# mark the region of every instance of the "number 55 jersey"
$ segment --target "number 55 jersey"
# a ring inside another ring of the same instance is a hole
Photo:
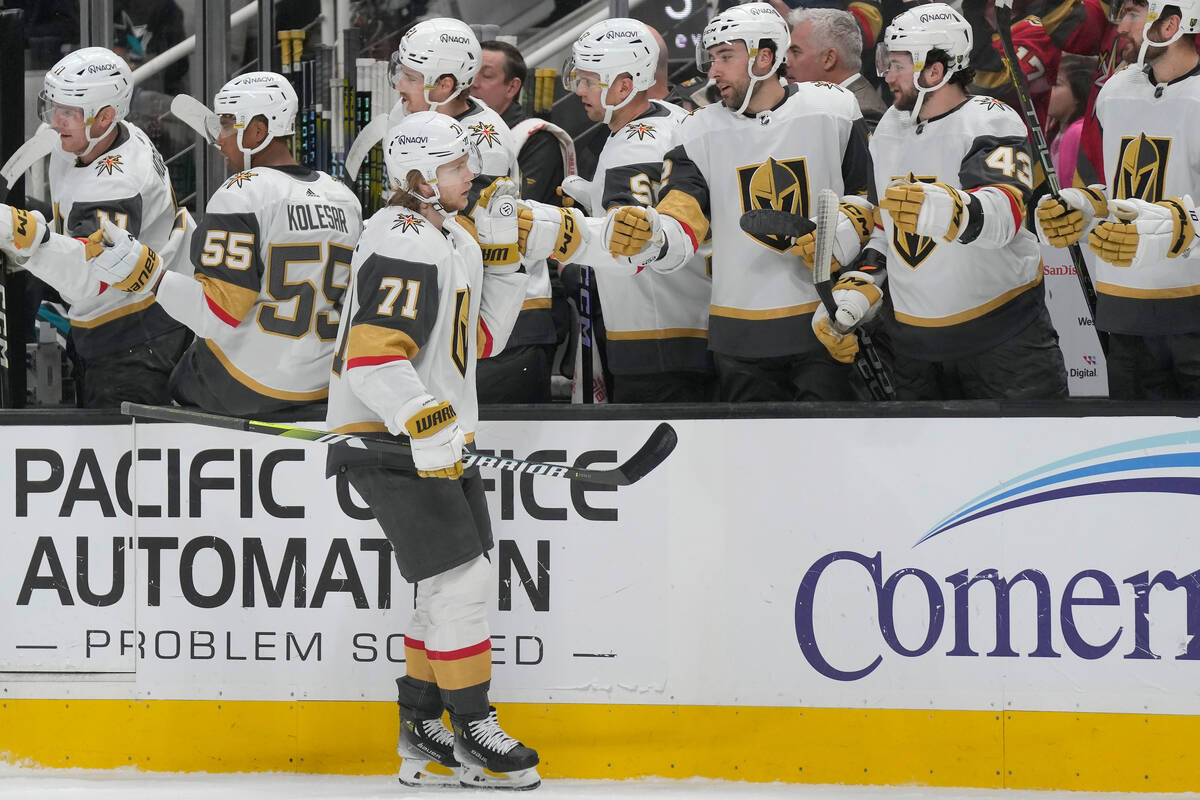
[[[172,395],[177,401],[236,416],[259,414],[320,401],[327,397],[329,372],[344,294],[349,282],[351,256],[362,229],[361,208],[353,192],[330,176],[301,166],[253,167],[232,176],[210,198],[205,214],[191,242],[190,258],[195,270],[194,279],[167,275],[158,289],[157,300],[167,312],[190,327],[198,337],[171,376]]]

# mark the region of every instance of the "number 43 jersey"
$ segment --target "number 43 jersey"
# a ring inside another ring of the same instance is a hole
[[[892,180],[941,183],[970,192],[988,191],[981,195],[985,224],[989,214],[1010,215],[1004,226],[1016,233],[1002,245],[981,234],[969,243],[909,234],[895,228],[890,213],[882,212],[883,231],[888,251],[888,289],[894,304],[893,344],[898,351],[913,358],[940,360],[964,357],[992,348],[1029,325],[1044,306],[1040,249],[1035,236],[1023,224],[1032,184],[1032,164],[1024,122],[1014,109],[991,97],[970,97],[954,109],[913,126],[909,112],[888,108],[870,141],[875,183],[880,197]]]
[[[181,385],[176,397],[238,396],[242,414],[323,400],[327,395],[329,370],[344,294],[349,282],[351,256],[362,230],[361,208],[352,191],[328,175],[300,166],[251,168],[233,175],[210,198],[205,215],[191,241],[190,258],[196,272],[191,286],[164,279],[157,300],[170,313],[193,329],[199,338],[189,354],[190,374],[176,376],[176,381],[195,381],[205,386],[201,394]]]

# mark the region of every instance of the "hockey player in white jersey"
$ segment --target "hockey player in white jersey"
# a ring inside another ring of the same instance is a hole
[[[456,19],[438,18],[418,22],[403,36],[391,63],[391,75],[400,97],[390,117],[389,130],[393,130],[405,114],[423,110],[435,110],[452,117],[467,128],[480,151],[482,166],[470,198],[473,206],[480,192],[498,177],[509,175],[517,159],[517,150],[511,132],[498,113],[470,94],[470,88],[480,68],[482,49],[470,26]],[[480,364],[480,402],[534,403],[550,401],[550,349],[557,340],[551,310],[551,284],[545,261],[529,260],[523,265],[529,276],[525,306],[505,352]]]
[[[297,164],[288,148],[299,104],[292,86],[277,73],[253,72],[232,79],[217,93],[208,128],[234,174],[210,197],[202,223],[192,238],[189,256],[195,278],[174,272],[148,276],[133,291],[191,328],[198,336],[171,376],[171,393],[176,401],[224,414],[250,416],[296,408],[324,400],[328,392],[328,374],[354,247],[362,230],[361,209],[352,191],[328,175]],[[115,243],[93,260],[97,273],[113,284],[156,269],[148,249],[132,237],[112,233]]]
[[[1200,30],[1200,2],[1126,1],[1120,11],[1119,31],[1139,46],[1139,65],[1113,74],[1096,97],[1096,115],[1102,127],[1104,162],[1110,171],[1106,185],[1064,190],[1062,204],[1048,197],[1037,207],[1038,221],[1046,240],[1060,248],[1085,237],[1099,259],[1094,271],[1097,293],[1096,326],[1110,333],[1107,357],[1109,396],[1120,400],[1200,399],[1200,252],[1195,235],[1200,217],[1191,198],[1200,198],[1200,142],[1191,113],[1200,108],[1200,59],[1196,51],[1196,35]]]
[[[537,753],[504,733],[488,700],[492,660],[487,610],[492,576],[486,554],[494,544],[479,469],[462,469],[462,451],[474,438],[478,416],[475,381],[477,360],[503,348],[522,304],[527,276],[520,272],[514,198],[495,198],[475,209],[475,221],[461,214],[468,206],[477,150],[467,129],[443,114],[428,111],[411,114],[394,130],[384,153],[394,192],[388,205],[369,219],[353,258],[351,283],[333,365],[327,422],[331,431],[375,431],[407,436],[412,448],[412,464],[398,464],[352,448],[330,447],[329,472],[342,472],[371,508],[391,543],[402,576],[416,585],[415,607],[405,633],[406,675],[398,679],[400,780],[408,785],[443,784],[530,789],[538,784]],[[448,710],[453,731],[441,720]],[[477,226],[484,253],[474,237]]]
[[[600,154],[592,181],[575,180],[586,193],[590,214],[601,217],[610,209],[635,204],[649,206],[656,202],[664,155],[675,144],[675,132],[685,112],[672,105],[648,99],[648,90],[654,85],[659,47],[644,22],[618,17],[591,25],[573,44],[571,57],[563,69],[564,82],[582,101],[590,121],[606,124],[611,132]],[[696,255],[679,269],[666,274],[644,269],[632,274],[625,263],[616,270],[597,269],[596,279],[604,311],[607,363],[613,377],[612,398],[614,402],[704,402],[712,399],[712,371],[707,332],[711,287],[703,255]]]
[[[70,304],[68,314],[75,351],[79,405],[90,407],[112,407],[124,402],[169,403],[168,381],[171,371],[191,340],[189,331],[148,300],[109,288],[90,273],[83,241],[107,220],[137,236],[167,256],[185,246],[191,218],[176,205],[165,163],[143,132],[126,120],[132,93],[131,73],[123,59],[104,47],[78,49],[58,62],[46,75],[38,103],[39,116],[59,134],[58,147],[50,156],[49,185],[55,216],[52,227],[40,214],[0,205],[0,249],[54,289]]]
[[[712,295],[708,330],[718,378],[718,395],[723,401],[834,400],[850,398],[849,367],[829,353],[810,327],[820,303],[810,274],[790,252],[796,243],[787,237],[749,236],[738,227],[743,212],[767,207],[809,217],[815,193],[828,187],[844,198],[836,256],[841,264],[855,258],[870,232],[870,203],[857,195],[867,195],[870,169],[865,130],[853,93],[829,83],[782,84],[779,76],[789,38],[787,24],[769,4],[749,2],[716,15],[705,28],[697,49],[698,60],[720,91],[721,102],[697,110],[680,124],[675,146],[665,155],[660,199],[656,207],[625,206],[610,214],[603,238],[610,252],[664,273],[686,264],[710,234],[712,239]]]
[[[894,324],[890,325],[897,399],[1042,399],[1066,397],[1066,369],[1046,307],[1039,244],[1023,224],[1032,189],[1032,167],[1025,125],[1018,113],[994,98],[969,96],[971,28],[949,5],[935,3],[915,7],[895,17],[879,45],[878,68],[896,97],[871,138],[875,184],[881,189],[882,226],[871,243],[887,255],[889,292],[894,308]]]

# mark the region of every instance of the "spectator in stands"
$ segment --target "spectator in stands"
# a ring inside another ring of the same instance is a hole
[[[791,32],[786,64],[788,80],[793,82],[824,81],[841,85],[855,95],[869,131],[873,131],[886,109],[880,94],[861,74],[862,35],[856,19],[848,12],[835,9],[794,9],[788,16]]]
[[[1050,146],[1056,172],[1062,182],[1069,185],[1074,174],[1086,107],[1097,60],[1093,57],[1063,54],[1057,81],[1051,93],[1049,107],[1050,125],[1046,135],[1051,138]]]
[[[667,102],[689,111],[695,109],[695,104],[680,91],[679,87],[670,82],[669,63],[670,55],[668,45],[664,38],[653,26],[646,26],[659,48],[654,84],[648,91],[648,98]]]

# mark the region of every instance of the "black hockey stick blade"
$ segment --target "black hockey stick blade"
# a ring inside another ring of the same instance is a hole
[[[784,236],[797,239],[812,233],[816,228],[816,222],[806,217],[785,211],[770,208],[766,209],[752,209],[741,216],[739,222],[741,229],[745,232],[753,235]]]
[[[120,412],[126,416],[170,422],[196,424],[327,444],[340,444],[396,457],[411,470],[411,449],[407,442],[381,434],[340,434],[283,423],[272,423],[220,415],[176,407],[145,405],[123,401]],[[484,453],[466,452],[463,458],[464,467],[492,468],[525,474],[568,479],[600,485],[621,486],[633,484],[647,475],[668,457],[677,443],[677,435],[672,426],[664,422],[657,427],[643,446],[627,461],[613,469],[592,469],[518,459],[491,456]]]

